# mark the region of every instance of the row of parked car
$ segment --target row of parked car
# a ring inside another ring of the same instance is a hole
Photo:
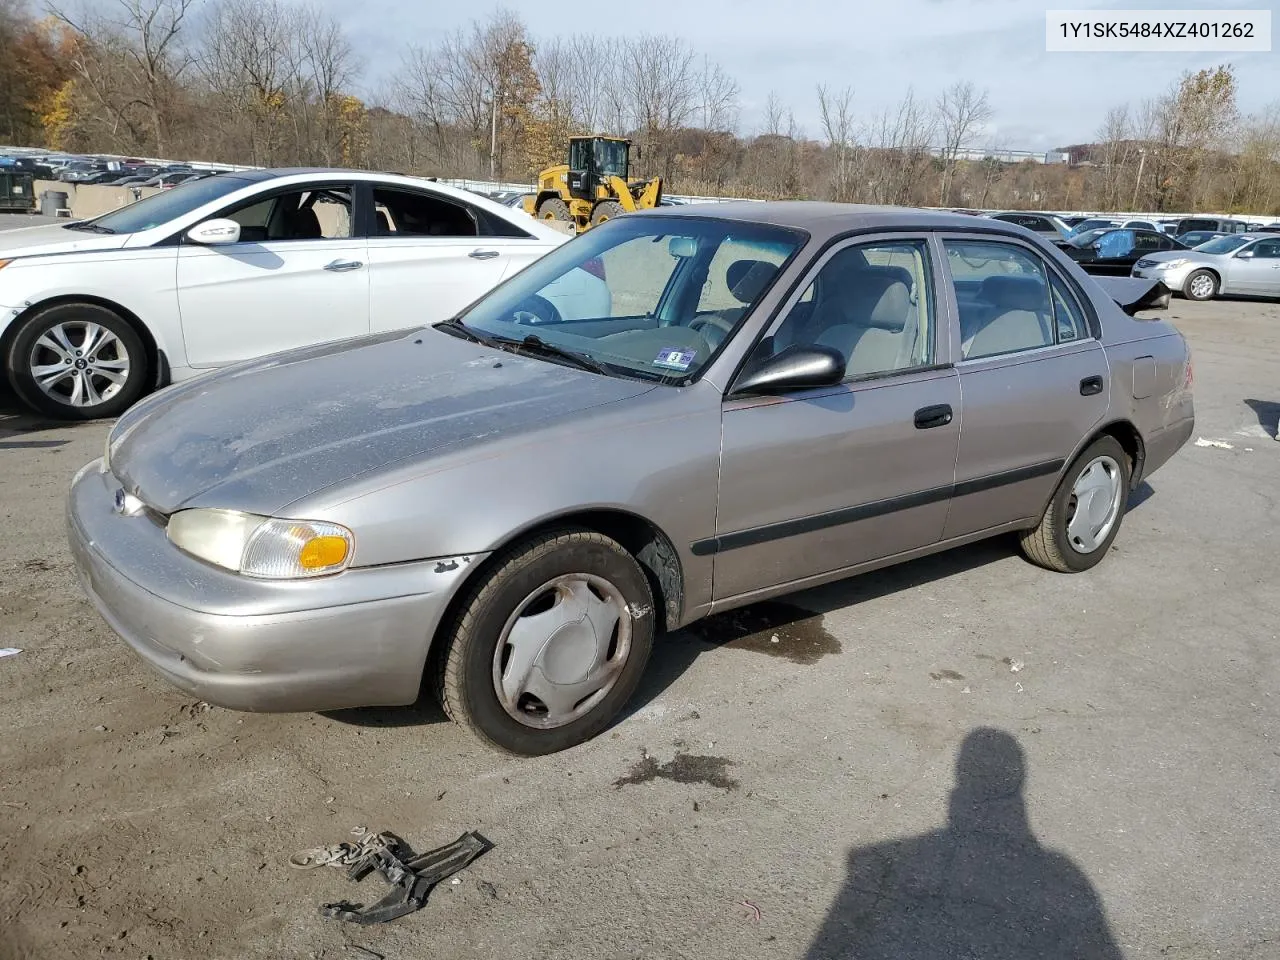
[[[169,188],[182,183],[212,175],[215,171],[185,163],[151,163],[139,158],[106,158],[48,154],[44,155],[0,155],[0,168],[31,174],[35,179],[54,180],[71,184],[83,184]]]
[[[1220,295],[1280,297],[1280,223],[1261,224],[1219,217],[1196,217],[1157,221],[1142,219],[1088,218],[1060,218],[1050,214],[1011,212],[991,215],[995,219],[1020,225],[1052,241],[1087,272],[1097,275],[1126,276],[1160,280],[1174,291],[1194,300],[1208,300]]]

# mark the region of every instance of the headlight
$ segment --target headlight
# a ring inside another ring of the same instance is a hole
[[[176,546],[203,560],[249,576],[271,579],[298,579],[335,573],[348,568],[354,549],[354,534],[344,526],[328,522],[270,518],[236,511],[213,509],[191,509],[177,512],[170,517],[166,534]]]
[[[1175,258],[1175,259],[1164,261],[1158,261],[1155,265],[1155,269],[1169,269],[1178,267],[1184,265],[1190,261],[1186,258]]]

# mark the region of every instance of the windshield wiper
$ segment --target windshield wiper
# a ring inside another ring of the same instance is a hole
[[[110,227],[102,226],[90,221],[80,221],[65,225],[66,229],[80,230],[105,234],[114,234],[117,232]]]
[[[482,335],[473,329],[463,324],[459,318],[455,316],[435,324],[435,328],[463,339],[489,346],[493,346],[493,341],[489,338]]]
[[[583,370],[605,375],[609,374],[608,367],[585,354],[570,350],[548,342],[532,332],[521,339],[498,337],[491,338],[491,344],[518,353],[525,352],[548,359],[559,360]]]

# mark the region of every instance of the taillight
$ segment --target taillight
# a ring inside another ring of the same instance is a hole
[[[581,264],[581,269],[593,275],[602,281],[606,281],[607,277],[604,263],[599,257],[595,257],[588,260]]]

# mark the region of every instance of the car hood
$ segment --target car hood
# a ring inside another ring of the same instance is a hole
[[[128,234],[106,234],[68,229],[66,223],[22,228],[0,232],[0,258],[10,258],[31,255],[42,255],[108,249],[117,249],[123,246]]]
[[[1174,260],[1185,260],[1200,263],[1214,263],[1219,262],[1230,255],[1200,253],[1192,249],[1184,249],[1180,250],[1162,251],[1143,255],[1140,259],[1144,261],[1158,262]]]
[[[429,328],[417,332],[384,334],[289,352],[221,371],[166,390],[126,413],[112,432],[110,469],[128,491],[162,514],[193,506],[221,507],[268,515],[336,483],[412,458],[424,459],[522,435],[535,426],[580,415],[583,410],[652,391],[654,384],[608,377],[492,349]]]

